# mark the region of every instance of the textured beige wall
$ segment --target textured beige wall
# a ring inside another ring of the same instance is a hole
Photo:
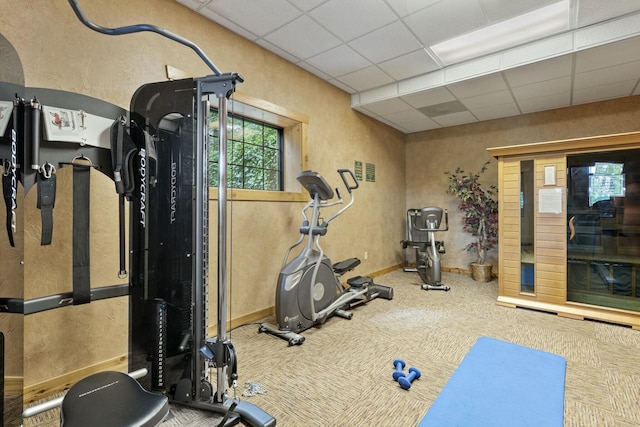
[[[378,271],[403,261],[399,245],[404,229],[403,219],[405,207],[403,134],[351,110],[349,95],[238,36],[231,33],[172,0],[119,0],[104,2],[80,0],[80,4],[88,18],[105,28],[142,23],[157,25],[197,43],[222,72],[239,72],[246,81],[237,87],[240,93],[269,102],[309,117],[307,155],[307,167],[320,171],[334,187],[341,184],[335,169],[352,168],[355,160],[372,163],[376,165],[376,183],[364,182],[356,192],[357,201],[353,208],[335,222],[324,242],[324,247],[334,260],[370,253],[356,274]],[[128,109],[133,92],[144,83],[166,80],[165,65],[169,64],[196,76],[212,73],[192,50],[150,32],[113,37],[91,31],[78,21],[67,1],[6,0],[0,3],[0,32],[17,51],[24,70],[24,86],[49,88],[91,96]],[[30,316],[25,323],[25,377],[28,385],[89,365],[126,349],[126,297],[82,306],[65,308]],[[285,249],[298,238],[301,203],[273,202],[237,202],[232,205],[232,224],[231,317],[240,317],[274,305],[277,276]],[[43,295],[68,286],[67,248],[58,248],[59,267],[39,248],[27,256],[34,262],[47,263],[47,270],[57,281],[53,284],[38,284],[36,269],[27,273],[28,296]],[[212,258],[211,265],[211,323],[215,323],[216,261]],[[56,206],[54,238],[69,235],[69,225],[58,213]],[[92,240],[112,239],[110,230],[92,230]],[[96,196],[112,197],[113,188],[107,184]],[[216,208],[212,203],[211,225],[215,224]],[[73,357],[57,365],[65,356],[65,352],[74,353]],[[97,222],[112,214],[99,212]],[[217,247],[214,235],[209,248]],[[111,274],[110,263],[103,274]]]
[[[450,214],[450,231],[439,235],[447,247],[447,252],[443,257],[444,266],[468,270],[473,257],[463,249],[470,240],[468,235],[462,231],[461,218],[455,199],[446,193],[447,179],[444,172],[460,167],[467,172],[477,172],[488,159],[492,162],[481,182],[497,185],[497,161],[488,154],[485,148],[618,133],[640,130],[640,96],[619,99],[536,113],[408,135],[405,154],[406,164],[406,187],[407,207],[434,205],[448,209]],[[489,255],[491,262],[497,266],[497,251],[493,250]]]

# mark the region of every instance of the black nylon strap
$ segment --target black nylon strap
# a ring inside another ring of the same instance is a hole
[[[73,301],[74,305],[89,303],[91,299],[90,274],[90,173],[92,166],[74,163],[73,166]]]
[[[37,176],[37,208],[41,210],[41,221],[42,225],[41,238],[41,245],[50,245],[52,240],[53,224],[53,209],[55,204],[56,190],[56,177],[55,170],[52,168],[47,170],[47,165],[45,164]]]
[[[9,173],[4,173],[2,177],[3,195],[6,207],[6,228],[10,245],[13,247],[15,246],[14,241],[13,234],[13,230],[15,226],[15,217],[14,219],[15,212],[13,204],[15,200],[13,196],[13,175],[10,171]],[[5,163],[5,168],[7,167]]]

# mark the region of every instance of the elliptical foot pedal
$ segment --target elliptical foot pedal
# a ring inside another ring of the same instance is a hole
[[[332,265],[334,272],[339,276],[340,276],[354,269],[361,263],[361,260],[357,258],[351,258],[338,262]]]
[[[373,284],[373,279],[369,277],[357,276],[352,278],[347,279],[347,283],[352,287],[355,288],[359,288]]]

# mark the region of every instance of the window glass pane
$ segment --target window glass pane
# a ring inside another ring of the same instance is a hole
[[[232,188],[240,188],[275,191],[282,191],[282,173],[284,160],[282,154],[283,129],[236,115],[231,115],[228,119],[227,141],[228,153],[227,159],[228,165],[228,186]],[[217,186],[218,140],[217,142],[218,133],[215,129],[211,134],[209,154],[210,171],[209,176],[209,186]],[[217,126],[218,116],[216,110],[211,110],[211,127]]]
[[[274,191],[278,190],[278,188],[280,180],[280,176],[278,171],[272,170],[265,170],[265,176],[264,189]]]
[[[264,169],[277,170],[279,169],[279,151],[271,149],[264,149]]]
[[[245,173],[244,180],[244,188],[249,189],[263,189],[263,178],[262,169],[260,169],[247,167],[243,169]]]

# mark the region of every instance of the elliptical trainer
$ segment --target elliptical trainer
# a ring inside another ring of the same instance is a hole
[[[350,320],[352,313],[348,310],[360,304],[365,303],[379,296],[389,300],[393,298],[393,288],[375,284],[371,278],[358,276],[348,279],[349,287],[345,287],[337,278],[354,269],[361,261],[357,258],[351,258],[332,265],[319,243],[320,237],[325,236],[332,221],[351,207],[354,202],[353,190],[357,189],[359,185],[352,171],[347,169],[339,169],[338,172],[350,197],[350,202],[321,223],[321,210],[344,203],[340,191],[336,187],[337,201],[331,201],[334,197],[334,192],[326,181],[319,173],[309,170],[301,172],[297,179],[310,195],[310,201],[302,208],[303,223],[300,229],[300,238],[286,252],[278,281],[276,292],[276,314],[277,326],[266,323],[260,325],[259,332],[268,332],[288,341],[289,345],[302,344],[305,338],[299,333],[316,325],[324,323],[330,316],[336,315]],[[288,262],[291,251],[306,239],[306,244],[297,256]],[[310,220],[306,213],[308,209],[312,210]]]
[[[438,207],[425,207],[421,209],[409,209],[407,212],[407,239],[400,241],[403,248],[411,247],[415,249],[416,267],[414,268],[405,267],[404,272],[417,272],[423,281],[421,288],[424,290],[441,290],[448,291],[451,287],[441,284],[441,273],[442,263],[440,254],[445,253],[444,242],[435,240],[435,232],[448,231],[448,212],[444,209],[445,227],[440,229],[443,215],[443,209]]]

